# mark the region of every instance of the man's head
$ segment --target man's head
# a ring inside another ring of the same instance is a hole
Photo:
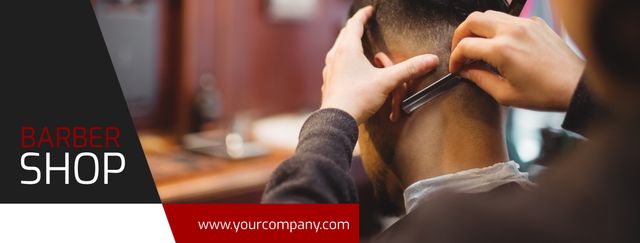
[[[499,105],[485,93],[469,82],[462,82],[444,96],[414,112],[410,116],[403,113],[400,108],[401,101],[445,75],[447,70],[453,33],[459,24],[473,11],[491,9],[504,10],[497,7],[478,6],[477,0],[355,0],[352,13],[361,7],[372,4],[375,8],[375,13],[367,24],[362,41],[365,54],[374,66],[386,67],[420,54],[428,53],[437,55],[441,61],[439,67],[428,75],[415,80],[408,81],[406,85],[395,90],[382,108],[360,127],[360,147],[366,171],[373,183],[378,197],[381,201],[385,213],[397,214],[402,212],[403,205],[402,196],[404,186],[403,178],[412,175],[399,175],[398,161],[417,161],[421,157],[438,157],[438,154],[424,154],[426,146],[434,147],[439,145],[444,139],[439,131],[449,124],[470,124],[475,122],[496,123],[502,124],[495,118],[501,116]],[[447,139],[456,139],[454,134]]]

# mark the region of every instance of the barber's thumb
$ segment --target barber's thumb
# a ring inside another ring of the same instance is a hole
[[[419,77],[426,74],[430,72],[438,66],[439,60],[437,56],[430,54],[426,54],[417,56],[396,64],[392,66],[385,69],[388,75],[386,79],[391,83],[393,87],[397,86],[401,82]]]
[[[491,71],[480,67],[471,67],[473,68],[464,69],[459,72],[459,76],[460,76],[475,83],[479,87],[492,96],[498,93],[498,90],[502,88],[506,84],[502,77]]]

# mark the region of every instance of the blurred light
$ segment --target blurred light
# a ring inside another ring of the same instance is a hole
[[[537,140],[533,138],[526,138],[528,139],[524,139],[517,144],[517,150],[522,162],[529,162],[535,159],[539,156],[541,150],[541,146],[540,141]]]
[[[231,133],[226,136],[225,141],[226,146],[228,155],[233,158],[238,158],[243,156],[244,154],[244,143],[243,139],[241,135],[237,133]]]
[[[303,21],[312,19],[315,17],[318,6],[318,0],[270,0],[268,7],[269,14],[272,20],[279,21]]]

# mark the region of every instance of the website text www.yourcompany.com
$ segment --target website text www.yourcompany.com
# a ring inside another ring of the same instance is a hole
[[[316,234],[320,231],[346,230],[350,229],[350,221],[271,221],[268,220],[264,221],[197,221],[200,230],[223,230],[227,231],[231,230],[237,233],[240,231],[248,231],[261,230],[270,231],[279,230],[288,231],[291,233],[295,231],[315,231]]]

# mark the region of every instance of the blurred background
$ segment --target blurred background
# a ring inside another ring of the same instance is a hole
[[[319,107],[324,58],[347,17],[351,0],[92,0],[96,15],[141,141],[162,201],[166,203],[257,203],[271,173],[278,164],[293,153],[300,128],[308,114]],[[572,147],[574,135],[560,129],[564,113],[545,113],[510,108],[507,132],[510,156],[535,175],[558,148]],[[362,194],[361,217],[363,236],[381,229],[386,224],[377,217],[369,183],[356,156],[352,173]],[[563,30],[545,0],[529,0],[522,16],[541,16],[563,36]]]
[[[163,201],[168,202],[258,202],[265,183],[275,166],[291,154],[297,142],[297,134],[306,116],[320,105],[321,72],[325,56],[346,19],[351,0],[93,0],[93,6],[122,88]]]

